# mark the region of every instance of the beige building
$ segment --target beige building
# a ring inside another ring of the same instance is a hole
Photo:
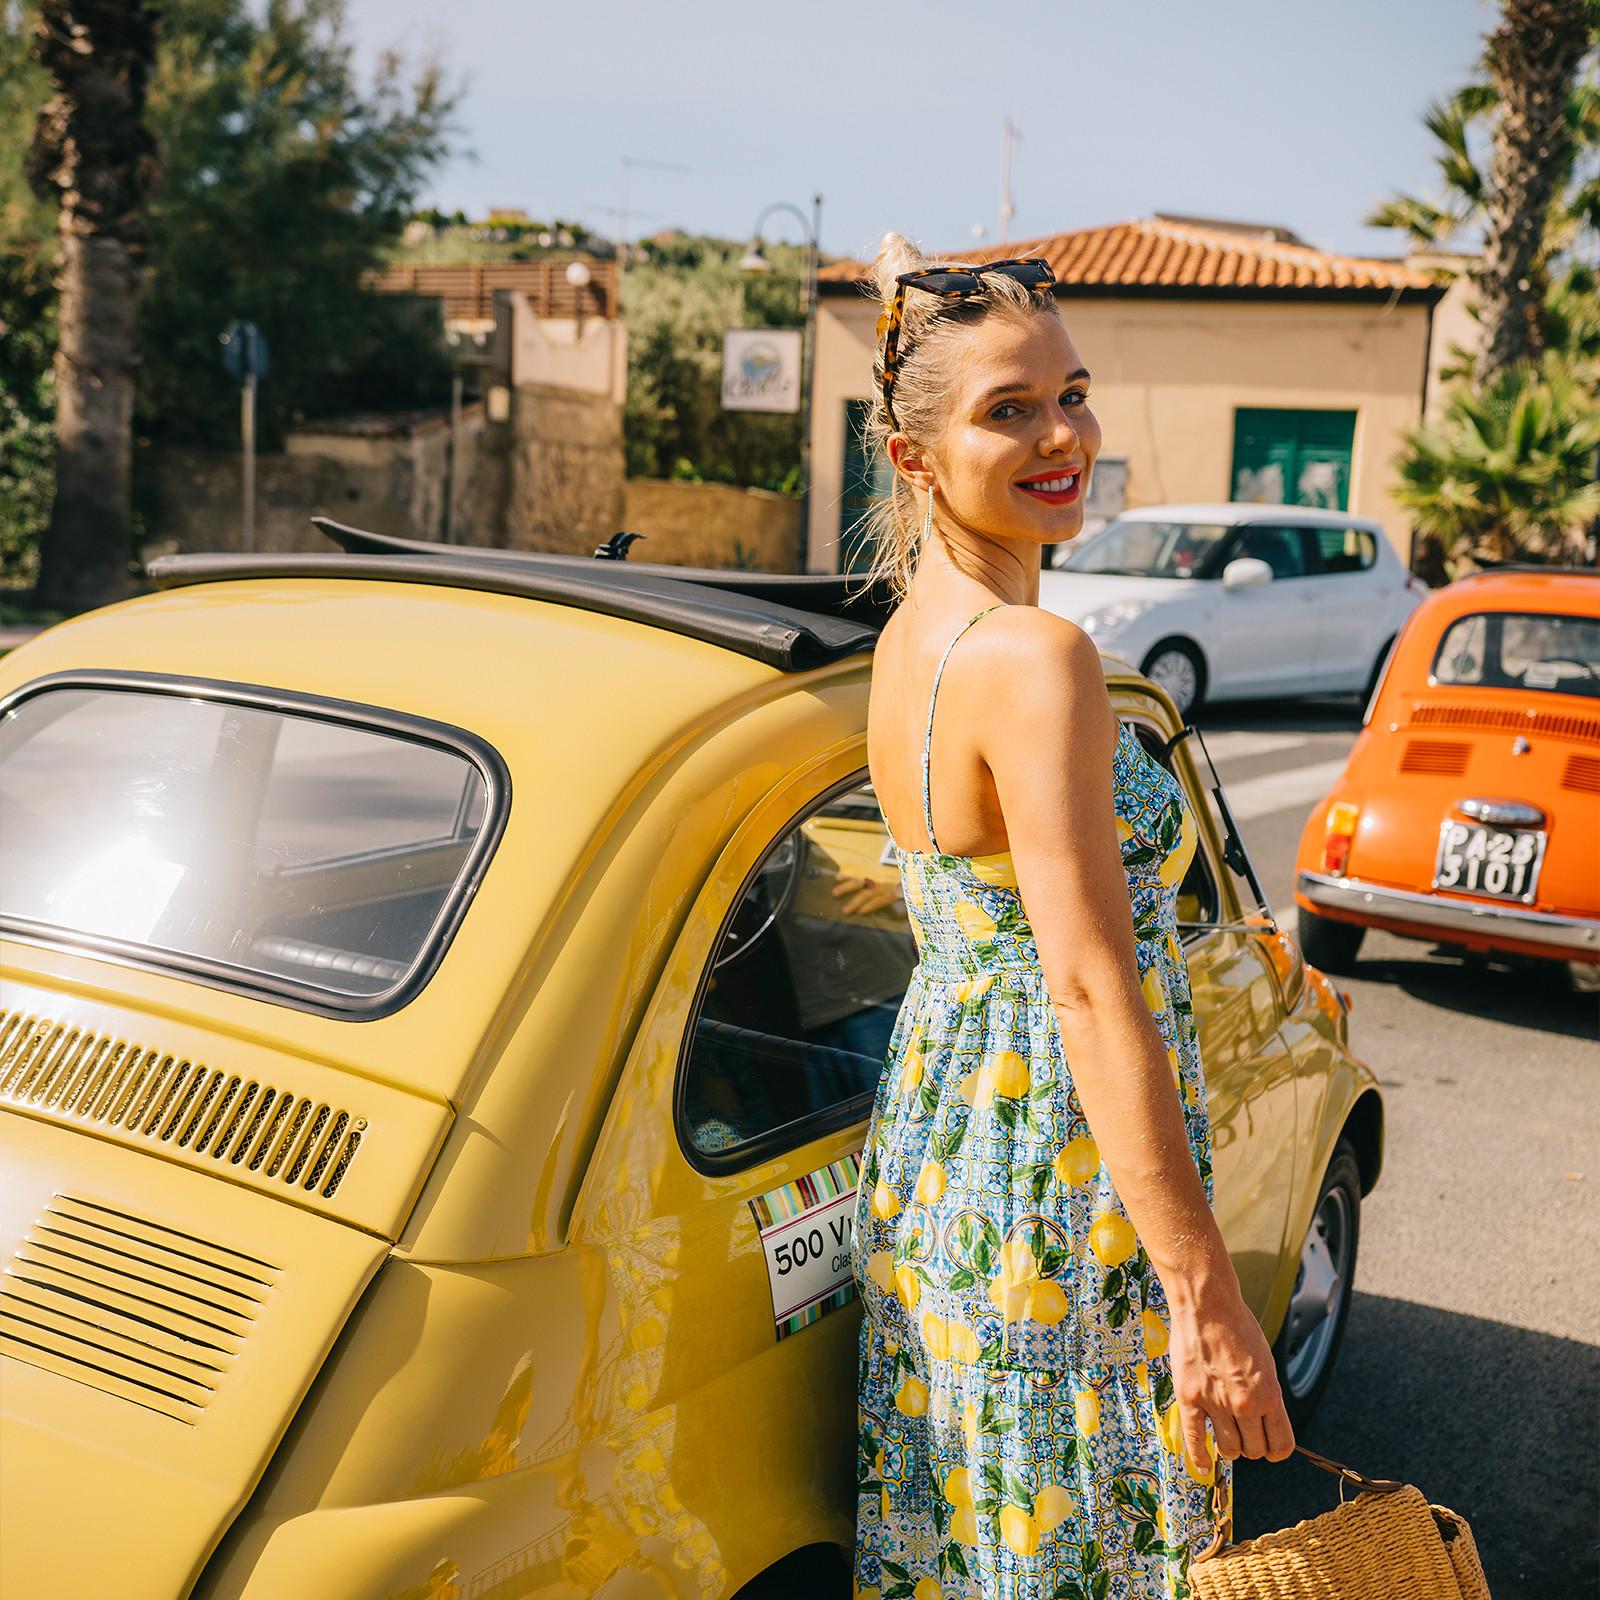
[[[1420,422],[1429,385],[1433,309],[1444,293],[1428,273],[1401,262],[1334,255],[1312,248],[1281,229],[1162,215],[1153,218],[956,253],[946,261],[1040,255],[1051,261],[1065,322],[1094,380],[1092,404],[1105,438],[1088,509],[1103,518],[1126,506],[1189,501],[1268,501],[1328,506],[1379,520],[1404,560],[1411,554],[1409,517],[1388,494],[1401,433]],[[860,445],[859,424],[871,402],[877,303],[862,291],[866,266],[845,261],[820,272],[811,435],[812,486],[807,565],[816,572],[861,565],[860,516],[878,491]]]

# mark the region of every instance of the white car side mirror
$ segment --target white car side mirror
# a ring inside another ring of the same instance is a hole
[[[1225,588],[1231,589],[1257,587],[1273,581],[1274,575],[1272,567],[1262,559],[1250,557],[1239,557],[1229,562],[1222,572],[1222,583]]]

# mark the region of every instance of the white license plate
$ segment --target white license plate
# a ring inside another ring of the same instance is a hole
[[[1447,818],[1441,823],[1433,888],[1521,902],[1532,902],[1548,834],[1543,830],[1496,828]]]

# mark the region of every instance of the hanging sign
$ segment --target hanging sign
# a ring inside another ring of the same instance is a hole
[[[855,1297],[851,1255],[859,1160],[854,1154],[749,1201],[766,1257],[777,1338],[782,1339]]]
[[[800,329],[728,329],[724,337],[722,407],[727,410],[796,414],[799,410],[802,339]]]

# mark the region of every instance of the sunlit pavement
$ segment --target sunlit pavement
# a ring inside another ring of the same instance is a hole
[[[1561,971],[1465,962],[1432,946],[1368,932],[1355,975],[1336,980],[1352,995],[1351,1044],[1383,1082],[1389,1119],[1385,1171],[1363,1206],[1357,1285],[1336,1374],[1303,1443],[1371,1475],[1404,1478],[1470,1520],[1496,1600],[1572,1600],[1600,1593],[1600,1476],[1595,1465],[1600,1376],[1600,996],[1573,994]],[[1360,726],[1355,701],[1328,699],[1293,704],[1222,704],[1198,717],[1270,901],[1290,925],[1294,855],[1304,821],[1336,774]],[[1245,1537],[1327,1510],[1339,1500],[1338,1482],[1299,1457],[1285,1464],[1240,1463],[1236,1536]]]

